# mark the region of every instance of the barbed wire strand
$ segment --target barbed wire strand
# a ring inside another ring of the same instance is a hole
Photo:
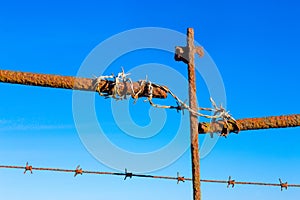
[[[156,175],[140,174],[136,174],[129,172],[128,172],[126,168],[124,173],[116,172],[93,171],[84,170],[83,171],[79,164],[76,168],[77,169],[68,169],[52,168],[36,167],[32,167],[30,164],[29,166],[27,161],[26,166],[23,166],[0,165],[0,168],[5,169],[20,169],[25,170],[24,175],[29,170],[32,174],[33,172],[31,171],[49,171],[67,173],[74,173],[74,176],[85,174],[106,175],[119,176],[123,176],[125,181],[128,178],[137,177],[144,178],[163,179],[172,180],[176,180],[178,185],[179,182],[192,181],[192,179],[190,178],[185,178],[184,176],[180,176],[177,172],[177,177],[173,176],[160,176]],[[200,182],[227,184],[227,187],[231,186],[233,187],[236,185],[248,185],[267,186],[271,186],[280,187],[282,191],[282,189],[286,189],[289,187],[296,187],[300,188],[300,184],[289,184],[286,182],[283,183],[279,178],[279,183],[275,183],[255,182],[250,182],[238,181],[232,180],[230,176],[228,180],[217,180],[201,179]]]
[[[176,109],[178,113],[180,110],[184,115],[184,110],[187,110],[195,115],[199,117],[203,117],[208,119],[212,119],[212,122],[214,122],[218,119],[222,119],[225,128],[220,131],[220,135],[226,137],[230,131],[226,128],[229,126],[228,121],[230,121],[236,125],[235,127],[237,127],[236,132],[239,132],[238,126],[235,119],[222,106],[218,106],[212,98],[210,98],[210,101],[213,107],[214,108],[205,108],[199,107],[198,110],[194,110],[177,96],[168,88],[152,82],[147,78],[139,81],[140,84],[140,88],[144,88],[148,90],[145,93],[147,97],[146,101],[150,102],[150,105],[156,108],[171,109]],[[131,97],[135,99],[134,104],[142,90],[137,91],[137,94],[133,89],[133,82],[129,77],[130,73],[125,73],[123,67],[121,72],[119,72],[117,76],[112,75],[110,76],[104,75],[106,76],[100,76],[95,78],[95,86],[97,91],[99,91],[99,83],[104,80],[107,81],[113,81],[113,93],[109,95],[106,95],[106,97],[110,97],[114,99],[119,100],[126,99],[128,92],[123,87],[123,93],[119,92],[119,84],[128,85],[125,83],[129,83],[131,91]],[[153,97],[153,91],[154,87],[159,88],[169,94],[175,99],[177,106],[169,105],[164,105],[156,104],[152,101]],[[208,111],[213,112],[213,115],[207,115],[198,111]],[[100,92],[98,93],[102,96],[104,95]],[[213,136],[213,133],[210,134]]]
[[[148,96],[146,101],[149,101],[150,105],[157,108],[165,108],[181,110],[187,110],[200,117],[203,117],[211,119],[215,119],[222,118],[226,120],[229,119],[233,119],[229,113],[229,112],[225,110],[221,105],[219,108],[211,97],[210,100],[214,108],[205,108],[199,107],[197,110],[212,111],[216,113],[213,115],[206,115],[199,112],[191,109],[186,103],[181,100],[168,88],[152,82],[146,77],[146,79],[138,81],[141,87],[139,88],[147,88],[147,92]],[[118,100],[126,99],[127,93],[125,92],[121,93],[119,90],[119,84],[121,83],[123,84],[129,82],[132,95],[131,93],[132,98],[137,98],[141,91],[140,89],[136,94],[133,89],[133,82],[129,77],[130,73],[125,73],[123,67],[121,72],[119,72],[117,76],[112,75],[108,76],[107,75],[101,76],[95,78],[95,86],[97,89],[99,83],[104,80],[108,81],[112,79],[114,81],[114,85],[113,94],[107,96]],[[160,88],[171,95],[177,102],[177,106],[167,105],[161,105],[153,103],[152,99],[153,97],[153,87]]]

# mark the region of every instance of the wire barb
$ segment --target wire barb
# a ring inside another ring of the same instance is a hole
[[[286,191],[288,188],[288,182],[283,183],[281,179],[279,178],[280,185],[281,189],[282,192],[285,187]]]
[[[228,189],[231,185],[232,187],[233,189],[235,185],[235,180],[232,180],[230,175],[229,178],[227,182],[227,187]]]
[[[24,173],[25,175],[27,171],[30,171],[31,175],[33,173],[32,170],[33,168],[30,164],[29,166],[27,161],[26,164]]]
[[[177,173],[177,184],[179,184],[179,182],[185,182],[185,177],[184,176],[180,176],[178,171]]]
[[[81,167],[80,169],[80,165],[78,165],[75,170],[75,172],[74,177],[75,177],[80,174],[81,176],[83,173],[83,171]]]
[[[129,173],[125,167],[125,174],[124,172],[125,175],[124,180],[127,180],[125,179],[130,178],[131,179],[133,175],[133,173]]]

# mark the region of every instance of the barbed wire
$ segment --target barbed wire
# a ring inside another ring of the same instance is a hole
[[[239,128],[236,121],[222,105],[218,106],[215,102],[211,96],[210,101],[213,108],[207,108],[199,107],[198,110],[194,110],[177,96],[168,88],[152,82],[146,77],[146,79],[138,81],[140,88],[147,88],[146,95],[147,99],[143,101],[147,102],[148,101],[150,105],[156,108],[170,109],[174,109],[178,112],[181,111],[184,115],[184,110],[188,110],[190,112],[194,115],[199,117],[203,117],[208,119],[212,119],[213,124],[217,119],[221,119],[224,124],[222,131],[220,132],[220,136],[227,136],[230,132],[228,128],[229,126],[228,121],[234,124],[236,128],[235,132],[237,133],[239,132]],[[113,75],[107,75],[96,77],[94,80],[96,90],[100,96],[104,96],[107,98],[111,98],[119,100],[127,99],[127,92],[128,88],[122,90],[122,94],[119,90],[120,88],[120,84],[127,85],[126,83],[129,83],[131,92],[131,96],[134,100],[134,104],[137,100],[139,96],[139,94],[143,91],[139,90],[136,94],[133,88],[133,82],[129,77],[131,73],[125,73],[122,66],[122,71],[117,74],[117,76]],[[175,99],[177,106],[169,105],[163,105],[157,104],[152,101],[153,97],[153,89],[154,85],[156,88],[160,88],[171,95]],[[112,94],[103,94],[100,90],[100,83],[104,80],[109,81],[107,80],[113,81],[113,90]],[[213,112],[213,115],[207,115],[200,112],[201,111],[208,111]],[[213,136],[213,132],[211,132],[211,137]]]
[[[162,179],[173,180],[177,181],[177,184],[181,183],[179,182],[192,181],[192,179],[190,178],[185,178],[184,176],[180,176],[179,172],[177,172],[177,176],[163,176],[143,174],[137,174],[130,172],[126,169],[123,173],[117,172],[92,171],[84,170],[79,165],[74,169],[47,168],[41,167],[34,167],[27,162],[25,166],[0,165],[0,168],[5,169],[20,169],[24,170],[23,174],[26,174],[28,170],[32,175],[34,170],[35,171],[49,171],[67,173],[74,173],[74,178],[78,175],[88,174],[101,175],[123,176],[125,181],[128,178],[138,177],[143,178]],[[283,182],[279,177],[279,183],[252,182],[236,181],[231,179],[230,175],[228,180],[217,180],[201,179],[200,182],[226,184],[228,189],[230,187],[234,188],[235,185],[250,185],[265,186],[269,186],[280,187],[281,191],[285,188],[286,190],[290,187],[299,187],[300,189],[300,184],[288,184],[288,182]]]

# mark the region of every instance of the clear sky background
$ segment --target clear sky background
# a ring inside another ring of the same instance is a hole
[[[299,86],[300,6],[298,1],[269,0],[235,1],[149,1],[145,2],[137,1],[54,1],[44,2],[43,1],[8,1],[0,3],[0,69],[67,75],[76,75],[81,64],[92,49],[109,37],[126,30],[141,27],[163,27],[185,33],[187,27],[193,27],[195,31],[195,39],[203,45],[215,62],[222,76],[226,90],[228,108],[235,118],[255,117],[299,113]],[[1,83],[0,130],[0,165],[25,165],[26,161],[37,167],[75,168],[79,164],[86,170],[115,171],[98,162],[85,148],[78,135],[74,124],[72,112],[72,91],[65,90],[14,85]],[[64,174],[40,171],[24,175],[22,170],[2,170],[0,172],[0,199],[46,200],[119,199],[192,199],[192,184],[188,182],[177,185],[175,181],[136,178],[124,181],[122,177],[85,175],[74,178],[72,174]],[[300,137],[298,128],[242,132],[238,135],[230,135],[227,139],[221,138],[210,154],[201,161],[201,175],[203,179],[227,179],[229,175],[240,181],[277,182],[279,177],[290,183],[300,183],[299,167]],[[280,188],[237,185],[234,189],[228,189],[225,185],[202,183],[203,200],[229,199],[300,199],[300,189],[294,188],[281,192]],[[144,52],[143,56],[135,58],[137,62],[131,61],[132,57],[124,58],[121,63],[116,62],[108,73],[117,72],[121,65],[126,66],[155,62],[185,68],[183,64],[174,63],[172,55],[159,58],[159,52],[149,52],[153,57]],[[190,154],[188,150],[173,164],[163,169],[157,170],[152,174],[175,176],[177,171],[187,177],[191,176]],[[207,90],[202,97],[203,80],[198,76],[198,98],[205,106],[209,105]],[[150,121],[147,112],[143,115],[136,114],[137,123],[146,124]],[[96,96],[98,114],[106,103],[101,97]],[[112,128],[115,140],[121,132]],[[129,149],[133,144],[127,141],[121,144]],[[139,108],[149,109],[149,104],[138,104]],[[164,141],[168,141],[171,135],[165,134]],[[182,69],[178,71],[186,76],[186,71]]]

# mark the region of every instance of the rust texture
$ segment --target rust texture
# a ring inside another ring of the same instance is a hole
[[[256,118],[248,118],[236,120],[238,126],[237,126],[229,121],[228,122],[228,128],[229,132],[234,132],[250,130],[266,129],[273,128],[280,128],[295,127],[300,126],[300,114],[293,114],[291,115],[275,116]],[[198,132],[201,134],[209,133],[214,132],[221,132],[224,124],[222,120],[221,120],[212,124],[210,123],[204,123],[206,122],[199,123]]]
[[[190,113],[190,126],[191,148],[192,161],[193,187],[193,196],[194,200],[200,200],[201,198],[200,183],[200,157],[199,153],[198,130],[198,117],[191,112]],[[192,110],[197,110],[198,106],[197,107],[196,92],[196,79],[195,75],[194,56],[194,31],[192,28],[188,28],[187,31],[187,44],[189,56],[188,57],[189,61],[188,64],[188,69],[189,91],[189,103]]]
[[[187,28],[187,47],[182,47],[178,46],[175,50],[175,55],[174,57],[176,61],[182,61],[188,65],[188,70],[189,92],[189,105],[192,110],[198,110],[197,102],[196,97],[196,82],[195,71],[194,60],[196,49],[194,45],[194,30],[191,28]],[[200,179],[200,157],[199,152],[198,129],[198,117],[190,111],[190,127],[191,149],[192,168],[193,196],[193,200],[201,200]]]
[[[128,177],[128,174],[130,174],[130,177],[150,178],[155,179],[161,179],[174,180],[178,182],[192,181],[194,179],[190,178],[184,178],[183,176],[179,176],[179,173],[177,173],[177,177],[171,176],[159,176],[143,174],[139,174],[129,173],[125,169],[125,173],[112,172],[96,171],[88,171],[80,169],[77,167],[75,170],[69,169],[51,168],[33,167],[31,165],[31,169],[37,171],[51,171],[55,172],[72,173],[79,174],[77,170],[80,170],[80,174],[87,174],[104,175],[108,175]],[[289,184],[286,182],[282,182],[279,178],[279,183],[275,183],[253,182],[246,182],[231,180],[231,176],[228,180],[217,180],[201,179],[200,182],[213,183],[218,183],[230,185],[249,185],[268,186],[272,186],[281,187],[281,189],[286,189],[289,187],[300,187],[300,184]],[[24,168],[24,166],[16,166],[4,165],[0,165],[1,170],[2,169],[23,169],[27,167],[29,166],[27,164]]]
[[[114,82],[107,80],[101,80],[98,86],[96,83],[95,79],[88,78],[84,78],[69,76],[54,75],[46,74],[42,74],[26,72],[19,72],[7,70],[0,70],[0,82],[7,83],[35,86],[58,88],[77,90],[92,91],[96,91],[97,87],[99,88],[101,93],[109,95],[113,95]],[[147,97],[149,96],[148,92],[147,85],[142,85],[138,82],[133,82],[133,88],[135,93],[139,93],[138,97]],[[167,98],[167,93],[164,86],[160,87],[153,85],[153,98]],[[130,83],[120,83],[119,90],[120,93],[129,95],[133,95],[131,90]]]

